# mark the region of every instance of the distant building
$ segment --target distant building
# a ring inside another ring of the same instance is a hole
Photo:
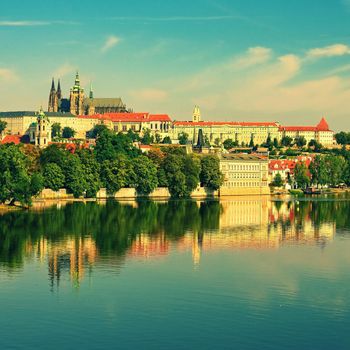
[[[220,169],[224,175],[224,182],[220,190],[220,195],[236,195],[240,194],[244,195],[263,194],[269,194],[270,192],[268,185],[268,158],[263,156],[252,154],[222,154],[220,158]]]
[[[290,137],[293,139],[300,137],[304,137],[308,144],[311,140],[314,140],[326,147],[332,146],[334,143],[334,132],[330,129],[328,123],[323,117],[318,125],[314,126],[279,126],[279,134],[280,132],[279,138],[281,139],[286,136]]]
[[[57,90],[56,92],[54,78],[52,80],[48,104],[48,112],[61,112],[66,113],[68,112],[74,115],[89,115],[109,113],[124,113],[128,112],[126,106],[120,98],[94,98],[92,87],[90,85],[90,90],[89,97],[85,97],[84,87],[81,86],[78,72],[77,71],[74,84],[70,91],[69,99],[63,98],[61,88],[60,79],[58,82]]]

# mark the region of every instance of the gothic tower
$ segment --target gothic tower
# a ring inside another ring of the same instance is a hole
[[[50,90],[48,106],[48,112],[57,112],[58,110],[58,100],[56,91],[55,87],[54,78],[52,78],[51,90]]]
[[[201,115],[200,111],[199,106],[195,106],[194,109],[192,119],[193,122],[200,122],[201,120]]]
[[[79,73],[77,72],[76,74],[75,83],[73,87],[71,88],[70,93],[70,112],[75,115],[83,115],[84,113],[83,108],[84,94],[84,90],[80,85]]]

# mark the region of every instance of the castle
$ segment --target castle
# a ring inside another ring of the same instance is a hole
[[[52,78],[51,89],[50,89],[48,105],[48,112],[57,112],[70,113],[74,115],[89,115],[111,113],[123,113],[128,112],[126,106],[120,98],[94,98],[92,87],[90,84],[89,97],[85,97],[84,88],[81,87],[80,82],[79,74],[77,71],[74,84],[70,91],[69,99],[63,98],[61,88],[60,80],[58,80],[57,90],[56,91],[54,78]]]

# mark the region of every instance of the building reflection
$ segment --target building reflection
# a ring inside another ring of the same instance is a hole
[[[160,203],[154,202],[114,204],[110,207],[106,205],[92,204],[88,207],[74,205],[64,212],[65,208],[51,210],[47,216],[47,222],[43,219],[39,222],[37,216],[30,218],[40,229],[37,234],[26,239],[23,250],[19,247],[15,256],[16,262],[23,256],[33,256],[47,266],[50,285],[52,289],[59,286],[61,279],[68,280],[75,286],[79,286],[81,282],[93,269],[103,265],[117,270],[128,259],[153,259],[165,257],[173,251],[184,252],[191,254],[194,266],[200,264],[202,258],[207,252],[220,251],[232,251],[252,249],[278,249],[290,245],[318,245],[322,248],[334,238],[336,230],[336,220],[331,217],[340,209],[333,204],[324,204],[311,201],[298,202],[284,201],[274,201],[267,197],[237,197],[233,199],[214,202],[196,202]],[[0,226],[0,237],[13,234],[13,222],[10,216],[9,225]],[[52,225],[51,219],[55,215],[59,215],[56,219],[58,229],[78,233],[67,235],[59,231],[46,232]],[[85,232],[82,227],[75,225],[93,217],[95,221],[89,222],[89,233]],[[2,247],[0,264],[4,264],[4,260],[10,260],[9,255]],[[40,211],[37,215],[45,216],[46,211]],[[341,210],[349,210],[348,206]],[[32,233],[30,224],[28,231]]]

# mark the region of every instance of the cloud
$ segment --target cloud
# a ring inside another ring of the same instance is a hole
[[[342,44],[336,44],[332,45],[320,48],[315,48],[308,51],[306,55],[306,58],[314,59],[326,57],[332,57],[348,55],[350,54],[350,46]]]
[[[181,16],[159,17],[115,17],[109,18],[113,20],[128,21],[140,21],[161,22],[172,22],[195,21],[217,21],[226,20],[241,19],[245,19],[245,17],[237,15],[230,15],[226,16]]]
[[[253,47],[248,49],[248,50],[244,55],[233,61],[233,66],[237,68],[238,69],[242,69],[267,62],[271,57],[273,51],[269,48],[261,47]]]
[[[43,21],[0,21],[0,26],[7,27],[19,27],[36,26],[44,26],[51,25],[51,22]]]
[[[52,74],[53,77],[61,78],[69,74],[74,72],[76,68],[71,64],[67,62],[57,68]]]
[[[5,68],[1,68],[0,66],[0,81],[13,82],[18,80],[18,77],[16,73],[11,69]]]
[[[101,52],[106,52],[118,44],[119,44],[121,39],[119,37],[112,35],[111,34],[106,40],[102,48],[101,47]]]
[[[149,89],[135,90],[130,92],[130,96],[131,95],[135,98],[148,101],[154,101],[159,102],[163,101],[168,97],[168,93],[164,90],[151,88]]]

